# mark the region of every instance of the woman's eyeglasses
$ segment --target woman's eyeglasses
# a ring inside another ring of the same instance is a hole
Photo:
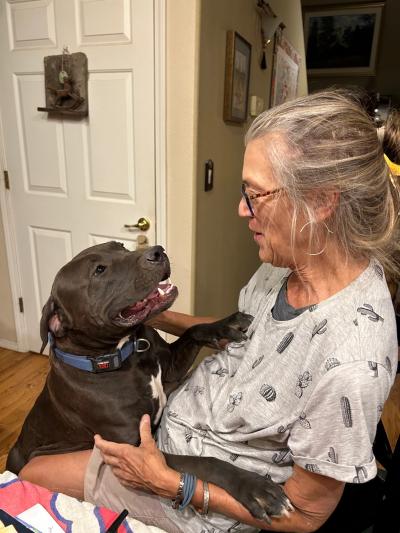
[[[282,191],[282,188],[275,189],[271,191],[263,193],[248,194],[246,190],[247,186],[246,183],[242,183],[241,190],[242,197],[243,197],[249,210],[252,217],[256,216],[255,215],[252,204],[252,200],[262,197],[272,197],[276,196],[276,194]]]

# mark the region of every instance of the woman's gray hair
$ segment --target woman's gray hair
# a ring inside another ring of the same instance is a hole
[[[400,247],[397,232],[397,222],[400,205],[398,188],[390,178],[390,172],[384,159],[382,145],[378,138],[377,131],[372,119],[363,108],[355,94],[344,90],[326,90],[293,100],[271,109],[258,116],[251,125],[245,139],[246,144],[253,140],[266,137],[265,150],[274,170],[274,177],[294,204],[294,214],[292,226],[292,242],[294,241],[297,217],[300,212],[307,214],[311,229],[311,236],[317,226],[314,207],[310,194],[323,200],[325,193],[339,192],[338,203],[326,223],[337,242],[347,254],[354,258],[375,257],[381,262],[387,271],[396,274],[400,272],[396,257]]]

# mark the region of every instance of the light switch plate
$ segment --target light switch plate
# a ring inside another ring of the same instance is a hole
[[[256,95],[252,95],[250,98],[250,114],[253,118],[254,117],[258,116],[264,109],[264,100]]]

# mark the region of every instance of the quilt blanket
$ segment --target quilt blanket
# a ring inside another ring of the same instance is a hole
[[[10,472],[6,471],[0,475],[0,508],[14,517],[37,503],[41,504],[66,533],[104,533],[117,517],[118,513],[105,508],[95,506],[87,502],[81,501],[60,493],[55,493],[41,487],[20,479]],[[158,527],[148,526],[128,516],[118,529],[118,533],[166,533]]]

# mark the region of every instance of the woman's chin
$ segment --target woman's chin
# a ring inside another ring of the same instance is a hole
[[[272,261],[272,254],[270,250],[268,249],[266,249],[262,246],[260,246],[259,249],[259,257],[262,262],[267,263],[271,263]]]

